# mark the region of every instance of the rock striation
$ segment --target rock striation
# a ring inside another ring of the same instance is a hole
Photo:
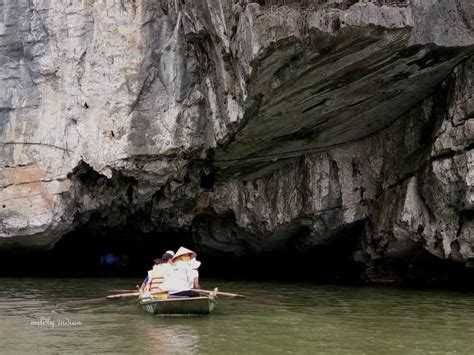
[[[195,0],[191,1],[101,0],[67,1],[31,0],[0,0],[0,250],[50,249],[65,234],[87,223],[119,228],[134,222],[144,234],[173,228],[188,230],[198,248],[206,253],[245,256],[293,249],[303,253],[330,245],[342,246],[356,239],[350,258],[364,266],[364,277],[370,281],[397,280],[404,277],[392,265],[414,266],[423,252],[444,261],[470,265],[474,262],[474,7],[470,0]]]

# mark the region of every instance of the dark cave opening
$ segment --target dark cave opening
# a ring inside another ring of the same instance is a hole
[[[213,277],[227,279],[252,281],[256,280],[283,281],[287,282],[298,281],[307,281],[323,283],[362,283],[360,276],[363,269],[361,264],[356,263],[349,255],[341,253],[332,247],[321,247],[309,252],[301,253],[295,249],[281,250],[266,254],[238,257],[220,257],[212,255],[206,255],[206,262],[202,267],[203,271]]]
[[[358,224],[348,229],[340,231],[325,243],[302,250],[300,245],[291,239],[282,248],[257,254],[238,255],[210,249],[195,243],[192,230],[165,230],[145,233],[139,229],[139,221],[118,227],[105,227],[95,216],[88,223],[61,238],[54,248],[45,252],[15,253],[11,252],[0,254],[0,277],[134,277],[139,284],[153,264],[153,259],[160,257],[167,249],[176,250],[181,246],[185,246],[196,251],[201,262],[200,274],[202,279],[213,278],[241,281],[279,281],[284,282],[305,281],[329,284],[361,284],[372,281],[366,279],[367,264],[356,262],[354,257],[363,229],[363,224]],[[407,259],[383,259],[375,260],[372,267],[373,275],[395,276],[396,281],[392,285],[414,287],[444,287],[466,289],[474,289],[474,283],[467,284],[465,280],[474,280],[474,268],[466,266],[462,263],[442,260],[430,254],[421,248]],[[127,267],[115,264],[111,266],[101,265],[101,258],[110,252],[126,261]]]
[[[182,245],[198,251],[198,258],[202,263],[200,270],[200,276],[233,280],[319,281],[324,282],[356,282],[360,277],[361,266],[352,261],[349,255],[342,255],[332,247],[324,247],[308,253],[299,253],[296,249],[263,254],[237,257],[225,254],[202,252],[193,245],[188,231],[171,231],[151,233],[133,233],[118,229],[104,229],[98,234],[86,229],[79,229],[62,238],[53,249],[45,252],[0,254],[0,276],[29,277],[136,277],[140,279],[151,267],[154,259],[160,257],[167,249],[176,250]],[[127,267],[115,265],[111,267],[100,264],[101,258],[110,252],[119,257],[125,256]]]
[[[145,275],[153,264],[153,260],[160,257],[164,251],[171,249],[175,250],[182,244],[186,244],[187,233],[180,231],[163,231],[152,233],[146,233],[140,232],[135,229],[121,228],[113,228],[91,229],[86,226],[78,229],[62,237],[51,250],[39,252],[23,253],[8,252],[0,255],[0,276],[67,277],[125,277]],[[108,266],[104,261],[104,257],[111,252],[118,261]]]
[[[152,265],[154,259],[159,257],[168,249],[176,250],[182,245],[198,252],[198,258],[202,263],[200,270],[202,277],[215,277],[239,280],[307,280],[325,282],[360,282],[363,265],[355,262],[353,256],[362,232],[363,223],[338,232],[324,243],[313,246],[300,243],[310,231],[297,220],[287,236],[275,236],[277,240],[288,240],[284,244],[251,246],[253,239],[266,239],[246,233],[236,225],[235,219],[212,214],[202,220],[206,228],[216,224],[221,225],[222,229],[203,238],[196,238],[196,225],[200,219],[196,218],[192,227],[179,230],[159,225],[156,218],[151,221],[149,206],[133,209],[135,179],[115,173],[110,180],[82,161],[70,176],[91,198],[105,194],[114,194],[115,198],[112,204],[80,216],[80,226],[60,239],[51,251],[20,253],[0,253],[0,276],[82,277],[114,277],[131,276],[141,280]],[[224,246],[214,249],[207,247],[221,233],[230,235],[229,243],[242,243],[245,252],[236,256]],[[199,182],[202,189],[212,190],[216,177],[212,169],[202,169]],[[111,253],[121,261],[110,266],[101,265],[101,258]],[[242,235],[237,238],[235,230]]]
[[[335,242],[302,252],[292,239],[282,248],[257,254],[249,253],[243,256],[210,249],[194,243],[193,230],[167,230],[143,233],[140,228],[141,218],[137,219],[127,225],[113,228],[102,225],[100,217],[94,215],[86,224],[61,238],[52,250],[41,252],[0,254],[0,276],[76,277],[137,277],[137,281],[143,277],[153,264],[153,259],[160,257],[167,249],[176,250],[182,245],[197,251],[199,260],[203,263],[199,271],[203,278],[217,278],[233,280],[313,281],[324,282],[359,282],[363,266],[353,261],[353,253],[357,245],[357,235],[334,238]],[[126,261],[127,266],[113,264],[112,268],[101,264],[101,258],[110,253]]]

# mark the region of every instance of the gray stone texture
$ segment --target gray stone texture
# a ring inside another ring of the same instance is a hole
[[[198,247],[210,253],[227,253],[239,256],[283,250],[290,245],[303,253],[335,241],[343,244],[345,236],[358,232],[358,246],[353,258],[367,267],[367,279],[378,280],[372,266],[380,260],[401,260],[409,264],[410,255],[421,249],[443,260],[470,264],[474,258],[474,105],[473,84],[474,6],[471,0],[366,0],[288,1],[209,0],[163,1],[129,0],[0,0],[0,249],[48,249],[63,235],[97,217],[109,227],[126,225],[132,216],[143,232],[180,228],[190,230]]]

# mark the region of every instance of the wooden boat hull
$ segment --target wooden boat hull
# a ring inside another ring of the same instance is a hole
[[[210,297],[195,297],[191,298],[180,298],[172,299],[174,298],[159,300],[161,299],[147,298],[139,300],[140,305],[145,312],[152,314],[182,315],[193,314],[208,314],[213,311],[216,301]]]

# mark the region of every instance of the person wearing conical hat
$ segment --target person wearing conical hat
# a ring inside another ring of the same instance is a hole
[[[163,290],[168,291],[170,298],[178,296],[183,297],[199,297],[199,293],[191,290],[194,288],[199,288],[199,274],[197,270],[201,263],[195,260],[196,254],[195,252],[184,247],[180,247],[172,259],[172,266],[163,283],[160,288]]]
[[[183,261],[188,261],[196,257],[196,253],[193,251],[184,247],[180,247],[173,257],[172,260],[172,262],[178,261],[178,259]]]

